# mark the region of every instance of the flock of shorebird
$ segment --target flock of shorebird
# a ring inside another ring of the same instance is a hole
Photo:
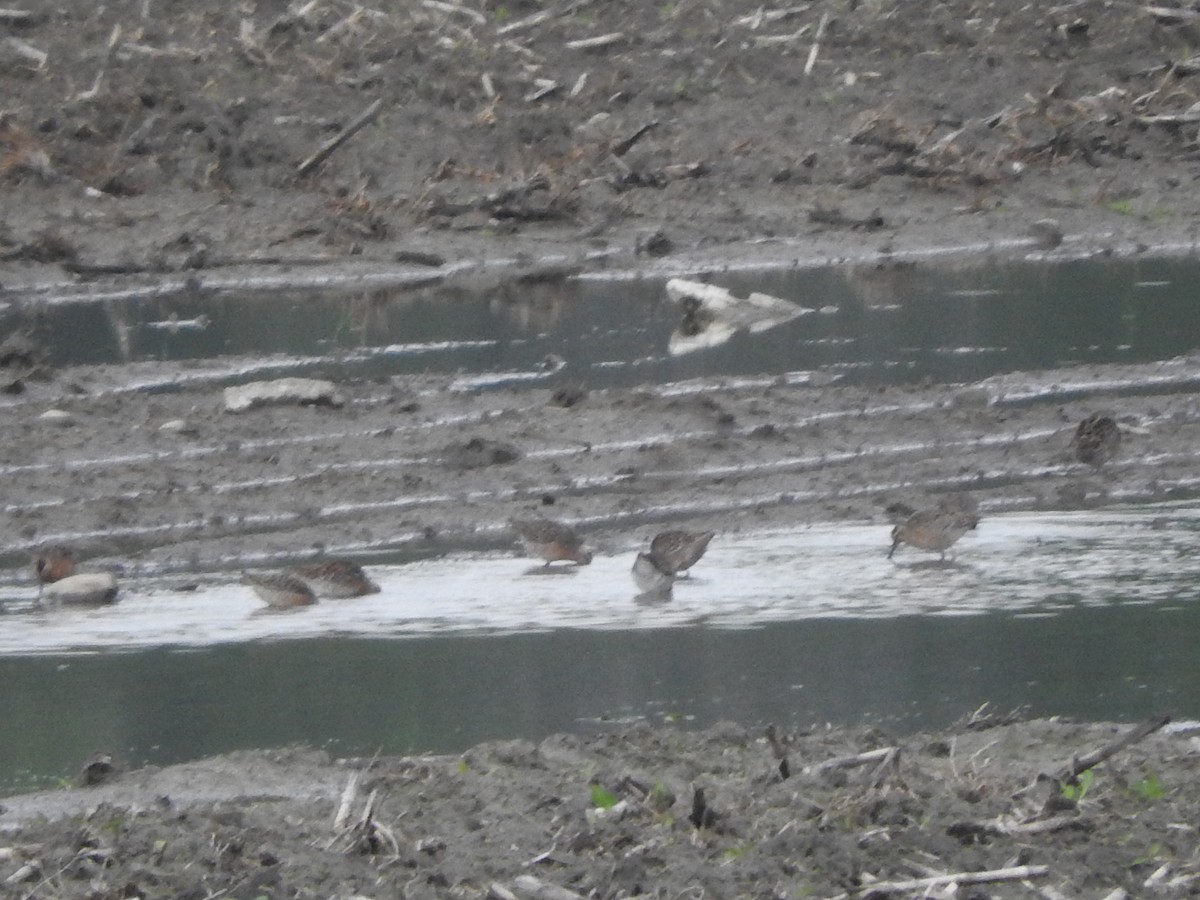
[[[380,592],[380,588],[356,562],[334,558],[270,573],[243,573],[243,579],[270,608],[291,608],[315,604],[319,598],[342,599]],[[967,493],[946,496],[934,508],[916,509],[897,502],[886,509],[894,524],[888,558],[903,544],[945,556],[946,551],[980,522],[977,502]],[[677,579],[684,578],[705,553],[716,532],[673,530],[659,533],[635,559],[631,572],[641,599],[668,599]],[[34,560],[34,571],[40,586],[39,601],[44,605],[102,605],[115,602],[118,592],[117,578],[108,572],[79,573],[69,548],[50,548]],[[552,564],[565,561],[577,567],[590,564],[594,556],[575,529],[564,523],[544,518],[512,518],[508,522],[530,554],[544,559],[544,566],[532,571],[551,571]],[[1097,467],[1112,459],[1121,446],[1122,432],[1110,416],[1094,414],[1082,420],[1075,432],[1068,450],[1077,461]]]

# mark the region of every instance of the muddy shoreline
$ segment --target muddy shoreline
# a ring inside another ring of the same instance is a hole
[[[899,737],[878,729],[820,728],[768,737],[725,722],[701,732],[635,726],[592,737],[554,735],[537,744],[521,740],[485,743],[458,756],[332,760],[322,753],[300,749],[238,753],[190,764],[115,774],[97,786],[4,799],[0,808],[5,896],[478,896],[499,897],[664,895],[699,889],[714,895],[900,896],[933,885],[977,879],[988,897],[1022,897],[1049,891],[1103,895],[1151,889],[1182,897],[1194,879],[1195,834],[1194,739],[1187,731],[1155,731],[1136,739],[1134,726],[1017,720],[984,712],[946,732]],[[1057,781],[1091,755],[1102,760],[1076,783]]]

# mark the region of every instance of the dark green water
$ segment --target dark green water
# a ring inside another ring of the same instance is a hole
[[[534,369],[550,352],[565,358],[570,379],[598,388],[723,374],[736,375],[824,370],[858,381],[974,380],[1004,371],[1037,369],[1080,362],[1145,361],[1183,354],[1200,345],[1200,307],[1194,292],[1194,262],[1172,259],[1000,262],[985,260],[948,269],[925,261],[840,268],[716,272],[695,277],[744,293],[764,291],[818,311],[754,336],[740,335],[722,347],[680,357],[668,356],[665,344],[680,315],[658,279],[509,285],[478,293],[443,288],[379,289],[356,293],[201,291],[171,297],[57,305],[31,312],[18,307],[0,316],[0,332],[23,328],[54,337],[55,364],[119,362],[123,359],[209,359],[226,355],[293,354],[297,370],[372,376],[419,372],[501,373]],[[186,321],[205,315],[211,322],[204,330],[162,328],[172,315]]]
[[[90,751],[107,748],[128,764],[173,762],[240,748],[303,742],[328,746],[336,754],[462,750],[486,738],[538,737],[557,731],[605,727],[606,720],[640,717],[698,728],[726,717],[752,726],[772,721],[793,728],[821,722],[873,722],[901,731],[944,726],[988,701],[998,710],[1026,707],[1030,715],[1062,715],[1093,719],[1134,719],[1162,709],[1200,718],[1200,603],[1175,606],[1121,605],[1072,609],[1047,617],[1002,615],[864,620],[812,620],[745,630],[683,629],[642,632],[560,631],[532,635],[366,640],[337,639],[222,645],[200,652],[151,651],[60,657],[0,659],[0,713],[7,737],[0,745],[0,786],[10,791],[74,772]]]

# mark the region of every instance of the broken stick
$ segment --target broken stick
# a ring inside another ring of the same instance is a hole
[[[974,884],[1021,880],[1047,874],[1050,866],[1042,865],[1027,865],[1000,869],[971,872],[964,872],[899,881],[883,882],[875,882],[864,886],[856,893],[861,894],[869,894],[895,893],[913,891],[924,891],[953,884]]]
[[[298,176],[302,177],[310,172],[322,163],[343,144],[364,127],[376,118],[383,104],[382,98],[376,100],[334,137],[327,141],[313,154],[299,165],[296,171]]]
[[[1073,783],[1079,775],[1101,763],[1123,750],[1166,726],[1171,720],[1171,715],[1162,714],[1148,719],[1108,744],[1081,757],[1075,757],[1056,777],[1064,783]]]

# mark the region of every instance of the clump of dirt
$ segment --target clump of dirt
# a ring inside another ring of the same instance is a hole
[[[1159,731],[1163,718],[1135,727],[984,716],[943,733],[899,737],[877,729],[816,728],[800,734],[759,733],[726,722],[699,733],[639,725],[596,736],[555,735],[537,744],[522,740],[486,743],[457,756],[331,760],[321,753],[301,750],[242,753],[164,769],[131,772],[99,786],[4,800],[0,893],[16,897],[288,897],[377,896],[552,898],[636,896],[897,896],[962,887],[972,896],[1101,896],[1116,888],[1137,896],[1153,888],[1170,897],[1186,894],[1197,877],[1195,738]]]

